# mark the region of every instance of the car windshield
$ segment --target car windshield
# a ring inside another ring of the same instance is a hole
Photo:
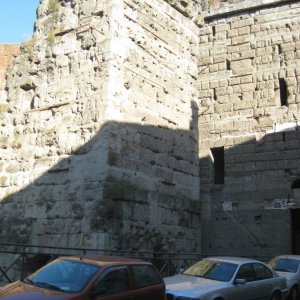
[[[186,270],[183,274],[188,275],[200,277],[221,281],[227,282],[231,280],[237,268],[237,265],[233,263],[223,262],[221,261],[205,259],[195,264]]]
[[[269,262],[269,264],[275,271],[279,271],[286,272],[296,273],[298,269],[300,261],[295,259],[287,258],[275,258]]]
[[[84,288],[94,275],[99,269],[97,266],[92,265],[81,262],[74,261],[68,260],[58,260],[41,269],[35,273],[24,280],[24,282],[37,286],[49,289],[72,293],[79,292]]]

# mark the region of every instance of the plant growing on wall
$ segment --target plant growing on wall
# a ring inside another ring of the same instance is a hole
[[[55,36],[57,33],[61,32],[61,29],[59,25],[58,27],[59,22],[59,18],[61,9],[61,5],[55,0],[48,0],[47,6],[46,13],[48,17],[44,22],[44,27],[45,27],[44,31],[48,33],[47,37],[47,41],[50,46],[54,44]]]
[[[58,3],[54,0],[48,0],[47,11],[46,11],[48,15],[52,14],[53,13],[58,13],[60,10],[60,4]]]

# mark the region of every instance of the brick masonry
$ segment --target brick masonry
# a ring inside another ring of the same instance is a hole
[[[20,45],[13,45],[8,44],[4,45],[0,45],[0,90],[2,90],[4,89],[5,81],[5,74],[7,67],[9,67],[12,63],[13,59],[20,53]]]

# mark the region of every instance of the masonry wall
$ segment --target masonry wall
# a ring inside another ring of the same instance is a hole
[[[7,78],[8,97],[6,111],[2,113],[0,164],[1,201],[0,206],[0,233],[2,241],[32,243],[42,245],[68,246],[159,251],[195,251],[201,248],[201,236],[199,186],[198,133],[197,76],[198,28],[187,11],[195,13],[196,1],[182,7],[175,1],[91,1],[60,1],[55,3],[45,0],[39,6],[34,38],[22,46],[22,53],[16,60]]]
[[[54,245],[159,251],[200,252],[204,254],[267,256],[293,251],[295,228],[290,214],[299,208],[299,114],[300,6],[298,2],[282,0],[231,1],[219,9],[202,12],[199,1],[137,1],[133,0],[81,1],[53,1],[42,0],[39,7],[34,38],[21,46],[21,54],[7,73],[6,90],[1,106],[0,149],[0,235],[3,241],[46,245],[51,241]]]
[[[241,4],[233,5],[226,10],[218,10],[206,13],[205,18],[206,25],[200,30],[199,77],[200,103],[200,143],[201,197],[203,204],[203,244],[205,253],[242,255],[271,256],[280,253],[288,253],[292,251],[292,227],[289,209],[299,207],[299,202],[295,197],[292,183],[300,177],[300,171],[298,162],[300,157],[298,121],[300,116],[299,80],[300,40],[300,5],[295,1],[277,1],[273,3],[266,1],[253,1],[247,9]],[[224,159],[224,171],[218,167],[215,148],[219,149]],[[225,180],[215,179],[215,174],[219,174]]]

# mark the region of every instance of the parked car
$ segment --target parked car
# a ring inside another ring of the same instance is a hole
[[[273,258],[269,263],[270,267],[274,269],[278,274],[287,278],[288,289],[288,293],[289,299],[294,300],[296,300],[300,298],[300,292],[299,294],[300,288],[300,255],[283,255]]]
[[[67,257],[59,258],[50,263],[22,281],[18,281],[8,285],[0,289],[0,299],[15,300],[72,300],[89,300],[93,299],[110,300],[123,300],[127,299],[140,300],[165,300],[165,286],[162,278],[156,268],[150,263],[141,260],[137,260],[113,257],[89,257],[85,256],[80,258],[72,257]]]
[[[175,275],[164,279],[166,286],[166,300],[252,300],[256,299],[279,300],[284,299],[287,293],[287,283],[285,278],[279,276],[278,274],[265,264],[256,260],[233,257],[210,257],[202,260],[193,265],[181,274]]]

